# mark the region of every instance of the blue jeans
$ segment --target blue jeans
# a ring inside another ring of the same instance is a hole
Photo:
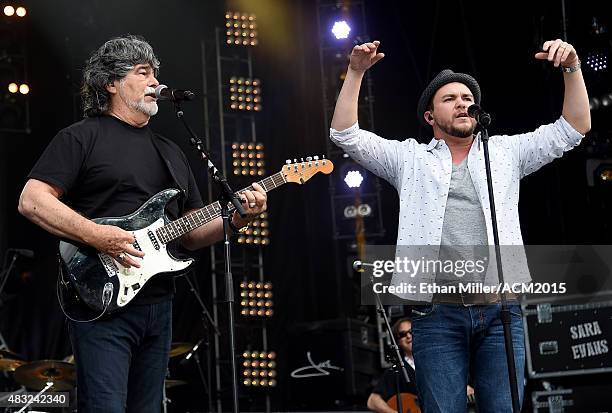
[[[108,317],[94,322],[84,323],[69,322],[69,331],[77,368],[77,400],[79,413],[160,412],[161,408],[164,381],[167,370],[171,340],[172,312],[172,299],[160,303],[144,305],[134,305]]]
[[[493,413],[512,412],[512,405],[505,349],[503,328],[500,317],[501,304],[467,306],[443,304],[432,304],[415,307],[412,320],[413,348],[416,370],[416,382],[423,413],[453,413],[466,411],[466,388],[469,374],[472,379],[479,413]],[[525,349],[520,304],[508,303],[512,319],[511,326],[520,404],[522,405],[524,381]]]

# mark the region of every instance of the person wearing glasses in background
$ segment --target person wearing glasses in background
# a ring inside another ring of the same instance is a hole
[[[417,392],[416,385],[415,367],[412,349],[412,323],[410,318],[406,317],[397,320],[392,327],[392,331],[403,356],[405,365],[411,383],[406,383],[404,376],[400,372],[399,379],[393,368],[387,369],[379,379],[368,399],[367,404],[368,409],[378,413],[397,413],[396,408],[392,407],[398,405],[395,401],[397,397],[397,380],[399,380],[400,394],[402,394],[402,406],[405,410],[407,406],[416,402],[416,396]]]

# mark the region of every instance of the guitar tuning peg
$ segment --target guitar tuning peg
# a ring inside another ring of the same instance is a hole
[[[318,161],[319,157],[320,156],[314,156],[314,160],[317,161]]]
[[[303,161],[304,163],[304,158],[300,158],[302,163]]]
[[[291,162],[291,159],[288,159],[284,162],[288,165],[291,164],[292,160]]]
[[[296,163],[297,163],[297,159],[294,158],[293,162]]]
[[[310,156],[306,158],[307,163],[308,162],[311,162],[312,160],[312,156],[311,158]]]

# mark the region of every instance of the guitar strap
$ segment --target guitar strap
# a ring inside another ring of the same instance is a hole
[[[150,131],[152,138],[153,145],[166,166],[169,173],[177,188],[181,190],[183,195],[176,200],[178,207],[177,216],[172,218],[174,219],[179,218],[184,212],[187,192],[178,178],[174,167],[169,159],[173,158],[167,151],[171,148],[167,145],[164,146],[156,134]],[[176,282],[175,277],[168,277],[169,286],[174,295],[176,292]]]
[[[187,193],[186,189],[182,186],[180,181],[177,177],[175,170],[170,160],[168,160],[172,158],[167,152],[169,147],[166,145],[160,145],[159,139],[156,134],[151,131],[152,139],[153,144],[158,153],[160,157],[163,161],[171,177],[178,189],[182,191],[183,196],[181,196],[177,202],[179,208],[177,217],[173,217],[173,219],[179,218],[184,213],[186,198],[187,200]]]

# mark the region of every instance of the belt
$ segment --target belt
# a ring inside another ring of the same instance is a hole
[[[499,294],[493,293],[435,293],[431,302],[439,304],[493,304],[502,302]],[[506,293],[505,296],[507,301],[518,301],[519,297],[518,294],[512,293]]]

